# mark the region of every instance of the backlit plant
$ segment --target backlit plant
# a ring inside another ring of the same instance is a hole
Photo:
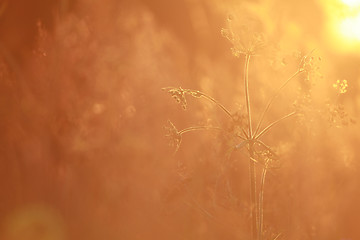
[[[252,240],[261,240],[265,238],[264,221],[264,211],[263,207],[264,199],[264,188],[267,171],[278,167],[278,162],[279,158],[274,150],[262,140],[263,136],[268,133],[274,126],[291,117],[297,116],[300,118],[307,114],[304,110],[311,100],[310,92],[311,86],[311,79],[319,75],[317,61],[321,61],[320,57],[316,59],[312,56],[312,50],[309,54],[300,56],[297,69],[275,92],[269,100],[260,114],[258,122],[254,123],[251,110],[252,108],[249,90],[249,66],[252,58],[257,55],[259,49],[264,48],[264,37],[260,34],[252,34],[247,26],[243,26],[240,31],[240,35],[234,34],[231,23],[232,19],[229,18],[229,25],[227,29],[222,29],[221,34],[230,41],[233,45],[231,49],[234,56],[240,58],[244,58],[243,77],[243,85],[246,110],[241,115],[232,113],[223,105],[218,101],[206,94],[197,90],[187,89],[179,87],[166,87],[162,89],[169,94],[186,110],[187,106],[187,97],[203,98],[211,102],[221,109],[224,114],[227,115],[233,126],[231,134],[237,143],[229,149],[228,153],[245,148],[249,162],[250,189],[251,233]],[[293,111],[284,115],[266,126],[263,126],[264,120],[268,113],[270,108],[283,89],[293,80],[301,75],[302,86],[305,90],[305,97],[295,102]],[[168,121],[167,132],[166,136],[170,138],[170,145],[174,146],[177,153],[182,141],[182,135],[189,132],[201,130],[215,130],[229,134],[229,129],[216,126],[194,126],[179,130],[175,126],[171,121]],[[344,81],[337,81],[333,86],[340,94],[344,94],[347,89],[347,83],[345,79]],[[334,115],[330,121],[335,122],[334,118],[338,116],[339,109],[331,104]],[[278,239],[280,234],[272,236],[273,240]],[[257,176],[260,176],[260,182],[257,181]],[[250,39],[241,39],[245,36]]]

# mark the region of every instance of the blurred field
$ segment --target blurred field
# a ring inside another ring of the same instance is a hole
[[[354,15],[357,8],[336,12],[343,3],[339,1],[283,1],[183,0],[179,1],[149,0],[126,1],[108,0],[45,1],[1,0],[0,8],[0,240],[76,240],[121,239],[125,240],[164,239],[181,240],[250,239],[248,159],[243,151],[236,151],[227,159],[228,149],[238,144],[213,131],[201,131],[184,134],[181,145],[175,155],[165,136],[164,127],[170,119],[179,130],[190,126],[209,125],[230,127],[226,117],[215,106],[203,99],[187,98],[186,112],[161,88],[169,86],[200,90],[217,99],[233,113],[244,114],[243,72],[244,58],[232,56],[232,45],[221,33],[221,29],[228,27],[230,17],[236,34],[245,41],[250,41],[251,32],[239,31],[243,25],[266,36],[266,43],[257,56],[253,57],[250,66],[250,95],[255,123],[271,94],[297,69],[299,57],[312,51],[319,68],[309,81],[299,78],[289,84],[278,98],[266,117],[264,126],[290,112],[296,102],[308,114],[286,120],[263,139],[279,153],[280,168],[269,172],[266,180],[264,198],[264,217],[267,240],[281,233],[278,239],[351,240],[360,239],[360,200],[359,127],[356,122],[360,112],[360,41],[341,35],[332,24],[349,11]],[[339,94],[332,84],[345,79],[349,83],[345,93]]]

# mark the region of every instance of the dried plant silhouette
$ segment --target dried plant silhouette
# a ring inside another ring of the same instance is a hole
[[[302,103],[294,103],[295,110],[281,117],[265,126],[263,126],[268,113],[275,100],[286,86],[293,80],[302,75],[307,82],[306,84],[310,84],[310,79],[318,72],[319,68],[315,63],[315,59],[312,55],[314,50],[299,58],[298,66],[295,72],[287,79],[282,84],[271,96],[260,115],[258,122],[255,125],[252,115],[252,107],[249,89],[249,68],[252,57],[257,55],[258,50],[264,46],[263,42],[263,37],[259,34],[249,34],[249,30],[245,28],[245,32],[250,38],[249,43],[244,42],[241,37],[233,33],[231,25],[228,29],[222,29],[221,34],[233,44],[232,52],[235,57],[244,58],[243,75],[243,86],[245,97],[246,113],[242,113],[245,121],[239,121],[238,116],[232,113],[223,105],[212,97],[200,91],[191,89],[184,89],[180,87],[166,87],[162,89],[173,97],[182,107],[185,111],[187,108],[187,96],[198,98],[204,98],[219,107],[237,129],[233,135],[234,139],[239,143],[232,147],[228,150],[229,156],[236,150],[245,149],[249,160],[250,192],[250,199],[251,205],[250,209],[251,229],[251,239],[256,240],[270,239],[265,233],[264,224],[264,193],[266,176],[268,171],[272,169],[278,168],[279,157],[275,151],[266,143],[262,139],[264,135],[270,132],[273,127],[292,117],[300,117],[304,115]],[[170,140],[170,145],[175,148],[174,154],[178,151],[182,141],[182,135],[189,132],[201,130],[216,130],[226,134],[227,130],[219,126],[213,126],[209,125],[201,126],[193,126],[180,130],[179,131],[169,119],[168,124],[165,128],[167,133],[166,135]],[[330,122],[337,122],[336,117],[345,118],[346,112],[340,113],[344,108],[340,105],[331,105],[332,111]],[[333,86],[341,94],[345,93],[348,85],[346,80],[341,81],[339,79]],[[281,235],[281,233],[272,233],[271,240],[277,240]],[[321,61],[321,58],[316,59]]]

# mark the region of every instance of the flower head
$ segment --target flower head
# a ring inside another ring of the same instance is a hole
[[[228,18],[228,24],[227,28],[223,28],[221,31],[222,36],[228,39],[233,45],[231,49],[234,56],[239,57],[242,55],[255,55],[260,49],[264,47],[265,43],[265,39],[263,34],[255,31],[255,24],[251,22],[243,23],[239,26],[236,26],[235,31],[233,25],[233,17]]]
[[[166,91],[179,103],[180,103],[184,110],[186,110],[187,104],[187,102],[185,96],[186,91],[180,87],[178,88],[169,87],[161,89],[165,91]]]
[[[336,83],[333,84],[333,87],[340,93],[338,94],[343,94],[347,92],[348,85],[347,80],[337,80]]]

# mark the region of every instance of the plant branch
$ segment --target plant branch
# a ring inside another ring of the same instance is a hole
[[[244,77],[245,92],[246,102],[246,103],[248,118],[248,123],[249,127],[248,134],[249,138],[252,139],[252,128],[251,109],[250,104],[249,87],[249,83],[248,79],[249,69],[250,56],[248,53],[245,57]]]
[[[178,132],[179,135],[180,133],[180,135],[187,132],[201,130],[208,130],[212,129],[217,130],[223,130],[223,129],[219,127],[203,126],[193,126],[195,127],[190,127],[183,129]]]
[[[208,100],[215,104],[219,107],[232,119],[233,119],[233,117],[231,113],[219,102],[210,96],[206,94],[196,90],[188,89],[183,89],[180,87],[164,87],[166,88],[162,88],[162,90],[166,91],[173,97],[177,100],[177,102],[182,104],[184,109],[186,109],[186,104],[187,104],[185,96],[185,94],[188,94],[194,97],[198,98],[203,97]]]
[[[263,207],[264,199],[264,191],[265,179],[267,171],[267,165],[265,162],[265,166],[263,168],[261,178],[259,198],[259,221],[258,238],[260,240],[262,240],[263,224],[263,213],[264,205]]]
[[[245,130],[242,128],[241,129],[241,130],[245,137],[245,139],[249,139],[249,137]]]
[[[250,190],[251,214],[251,229],[252,233],[251,234],[252,238],[250,239],[255,240],[257,239],[258,229],[258,208],[256,184],[256,168],[255,164],[257,163],[256,159],[254,157],[254,151],[252,142],[249,146],[249,160],[250,158],[249,165],[250,186]]]
[[[290,117],[296,114],[296,112],[293,112],[273,122],[266,127],[257,135],[256,135],[255,139],[257,140],[258,139],[264,134],[268,131],[275,125],[281,121]]]
[[[200,96],[212,102],[222,109],[232,120],[233,118],[233,117],[231,113],[219,102],[210,96],[207,95],[199,91],[196,91],[202,95]]]
[[[277,240],[282,234],[283,233],[279,233],[273,240]]]
[[[244,141],[240,143],[235,146],[235,149],[240,149],[246,145],[249,141],[250,140],[244,140]]]
[[[260,128],[262,123],[263,123],[264,118],[271,105],[276,98],[280,93],[283,88],[293,79],[299,74],[303,71],[299,70],[298,71],[294,73],[291,77],[286,80],[282,85],[274,94],[267,104],[263,112],[262,113],[259,121],[256,128],[254,136],[255,135],[258,133],[258,132]]]

